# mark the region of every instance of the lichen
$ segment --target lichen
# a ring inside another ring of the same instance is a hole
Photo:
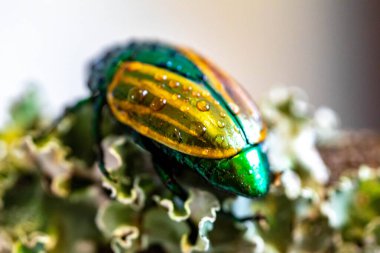
[[[340,138],[339,120],[332,110],[323,107],[314,109],[303,92],[296,88],[279,88],[272,90],[260,106],[265,121],[269,127],[267,143],[271,165],[276,177],[267,196],[261,199],[250,199],[223,194],[188,175],[178,178],[190,193],[188,200],[183,202],[166,189],[156,174],[149,153],[135,144],[131,138],[118,129],[118,125],[109,113],[103,127],[105,137],[102,144],[105,151],[106,167],[113,180],[106,179],[100,172],[97,163],[91,126],[92,110],[88,106],[71,115],[53,132],[43,139],[33,138],[50,125],[49,120],[43,115],[38,92],[29,90],[11,108],[9,121],[0,130],[0,252],[66,252],[118,252],[210,252],[214,253],[245,252],[380,252],[380,169],[363,165],[355,170],[349,168],[336,180],[330,180],[331,170],[321,157],[317,145],[331,143]],[[191,228],[189,221],[196,226],[197,236],[195,242],[189,239]],[[257,218],[238,220],[249,216]]]

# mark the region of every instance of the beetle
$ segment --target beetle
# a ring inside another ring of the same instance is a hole
[[[102,118],[102,108],[107,106],[117,121],[125,125],[137,137],[136,142],[152,154],[153,163],[158,175],[171,191],[183,199],[187,199],[187,193],[175,179],[174,172],[182,168],[194,170],[213,186],[231,193],[252,198],[264,196],[268,191],[270,183],[270,174],[268,158],[263,146],[266,134],[266,129],[258,109],[240,85],[231,77],[207,59],[189,48],[174,46],[162,43],[146,41],[137,41],[109,49],[91,64],[88,86],[91,91],[91,100],[94,104],[95,116],[95,132],[99,155],[100,170],[109,177],[103,161],[103,151],[100,144],[102,139],[100,127]]]

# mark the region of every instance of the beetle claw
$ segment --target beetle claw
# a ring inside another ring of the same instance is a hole
[[[275,187],[279,187],[282,183],[281,182],[281,178],[284,172],[285,171],[280,171],[278,172],[271,172],[271,184],[275,186]]]

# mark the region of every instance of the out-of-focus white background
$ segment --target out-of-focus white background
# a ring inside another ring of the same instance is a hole
[[[87,63],[105,47],[134,38],[156,39],[189,46],[204,54],[230,73],[249,91],[255,100],[260,100],[274,86],[281,84],[298,86],[306,90],[313,104],[328,106],[337,111],[345,128],[360,127],[380,128],[379,98],[380,64],[380,5],[374,1],[365,3],[361,1],[296,1],[210,0],[191,0],[186,1],[170,0],[36,0],[14,0],[0,2],[0,123],[7,119],[6,110],[8,103],[32,83],[38,84],[46,101],[46,111],[54,116],[65,105],[87,94],[85,83]]]

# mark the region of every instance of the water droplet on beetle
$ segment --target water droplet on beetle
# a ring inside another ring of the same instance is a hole
[[[154,79],[158,81],[162,81],[167,80],[167,76],[166,75],[162,75],[162,74],[157,73],[154,75]]]
[[[185,105],[182,105],[180,108],[181,111],[184,112],[189,111],[190,107],[189,109],[189,106]]]
[[[202,123],[198,122],[194,122],[190,125],[190,129],[194,131],[198,136],[203,136],[205,133],[207,129]]]
[[[226,117],[226,113],[222,112],[220,112],[220,117],[225,118]]]
[[[199,100],[196,105],[198,109],[199,110],[203,112],[205,112],[210,110],[210,105],[207,101],[203,100]]]
[[[142,126],[140,129],[140,130],[143,134],[147,134],[149,131],[149,127],[145,126]]]
[[[215,141],[220,147],[224,141],[224,136],[220,135],[217,135],[215,138]]]
[[[148,93],[148,91],[143,89],[140,89],[136,87],[130,89],[128,93],[128,100],[133,103],[141,103],[145,97]]]
[[[171,80],[169,82],[169,86],[172,88],[178,88],[180,85],[181,84],[177,81]]]
[[[225,127],[225,123],[222,121],[218,121],[217,124],[219,128],[224,128]]]
[[[240,108],[234,103],[229,103],[229,106],[234,113],[237,114],[240,112]]]
[[[192,87],[187,85],[183,85],[182,87],[183,91],[192,91]]]
[[[203,155],[208,155],[209,151],[209,149],[204,149],[202,152]]]
[[[180,144],[182,141],[182,136],[180,131],[176,128],[174,128],[174,136],[177,140]]]
[[[164,106],[165,106],[167,101],[165,101],[167,100],[162,98],[156,97],[155,97],[152,102],[151,101],[150,108],[154,111],[158,111],[162,110]]]
[[[192,94],[193,97],[200,97],[201,95],[199,92],[195,91],[193,91]]]
[[[173,94],[172,97],[173,100],[176,100],[182,97],[181,96],[180,94]]]
[[[211,94],[207,91],[202,91],[202,96],[205,97],[209,97],[210,95]]]

